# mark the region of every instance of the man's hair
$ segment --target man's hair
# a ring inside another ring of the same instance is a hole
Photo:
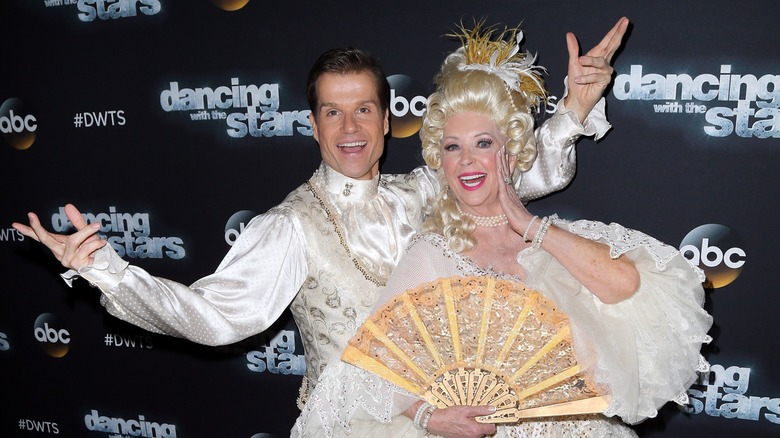
[[[317,81],[321,75],[328,73],[340,74],[357,73],[369,73],[374,79],[381,109],[383,113],[389,108],[390,94],[390,88],[384,73],[374,57],[367,53],[355,48],[347,47],[334,49],[325,52],[316,60],[309,73],[307,84],[307,96],[309,105],[313,115],[317,116],[318,97],[317,92]]]

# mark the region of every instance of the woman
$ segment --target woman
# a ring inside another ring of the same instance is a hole
[[[589,371],[596,382],[608,385],[613,400],[604,414],[534,420],[498,427],[496,436],[614,436],[636,436],[620,419],[633,424],[657,414],[657,409],[669,400],[684,401],[687,388],[707,365],[699,353],[701,343],[707,342],[711,318],[703,309],[702,275],[678,251],[643,234],[620,226],[589,221],[568,222],[553,216],[539,219],[527,210],[511,189],[513,181],[532,165],[536,155],[531,112],[544,98],[544,90],[532,61],[518,51],[519,38],[505,42],[478,28],[462,33],[463,47],[447,58],[437,79],[437,91],[430,97],[421,132],[425,162],[437,171],[443,188],[435,200],[424,235],[418,236],[393,274],[377,307],[394,295],[435,279],[461,275],[487,275],[522,282],[543,293],[569,316],[580,362],[592,364]],[[421,436],[430,434],[451,437],[479,436],[496,432],[495,426],[475,422],[474,417],[492,412],[490,407],[456,407],[436,409],[372,374],[340,362],[326,369],[293,431],[293,435],[355,436]]]

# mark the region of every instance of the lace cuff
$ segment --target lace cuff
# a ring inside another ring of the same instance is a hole
[[[74,280],[80,277],[85,279],[93,286],[105,291],[114,287],[120,282],[129,263],[121,258],[113,249],[108,243],[94,253],[94,262],[90,265],[82,267],[78,271],[71,269],[60,275],[71,288]]]
[[[327,438],[345,436],[400,436],[402,431],[410,428],[411,422],[400,414],[418,399],[374,374],[341,361],[335,360],[329,364],[321,374],[315,388],[311,393],[291,433],[291,437],[322,436]]]
[[[605,101],[603,96],[591,110],[585,119],[583,123],[579,122],[578,117],[574,111],[565,108],[564,101],[568,94],[568,75],[564,79],[564,92],[558,104],[558,113],[568,116],[574,126],[578,127],[577,135],[594,136],[594,140],[600,140],[613,127],[608,121],[606,116]]]
[[[656,268],[660,271],[666,270],[668,264],[672,259],[680,254],[677,249],[641,232],[627,228],[615,223],[607,225],[596,221],[582,221],[568,223],[568,230],[590,240],[601,241],[608,244],[610,248],[610,257],[615,259],[628,252],[640,248],[645,248],[656,264]],[[705,274],[699,267],[688,263],[695,272],[699,281],[703,283],[706,279]]]

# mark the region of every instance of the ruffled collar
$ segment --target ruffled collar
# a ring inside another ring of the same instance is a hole
[[[330,201],[341,205],[349,203],[362,202],[369,202],[377,197],[380,178],[379,174],[370,180],[359,180],[348,177],[334,170],[323,161],[316,173],[316,179],[318,184],[327,194]]]

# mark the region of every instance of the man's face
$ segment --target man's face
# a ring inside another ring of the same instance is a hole
[[[378,162],[384,150],[384,137],[389,130],[388,110],[382,111],[374,79],[369,73],[352,73],[342,74],[326,73],[319,77],[316,83],[317,107],[314,114],[309,116],[313,129],[313,136],[319,144],[323,161],[335,170],[344,175],[356,179],[370,179],[378,174]]]

